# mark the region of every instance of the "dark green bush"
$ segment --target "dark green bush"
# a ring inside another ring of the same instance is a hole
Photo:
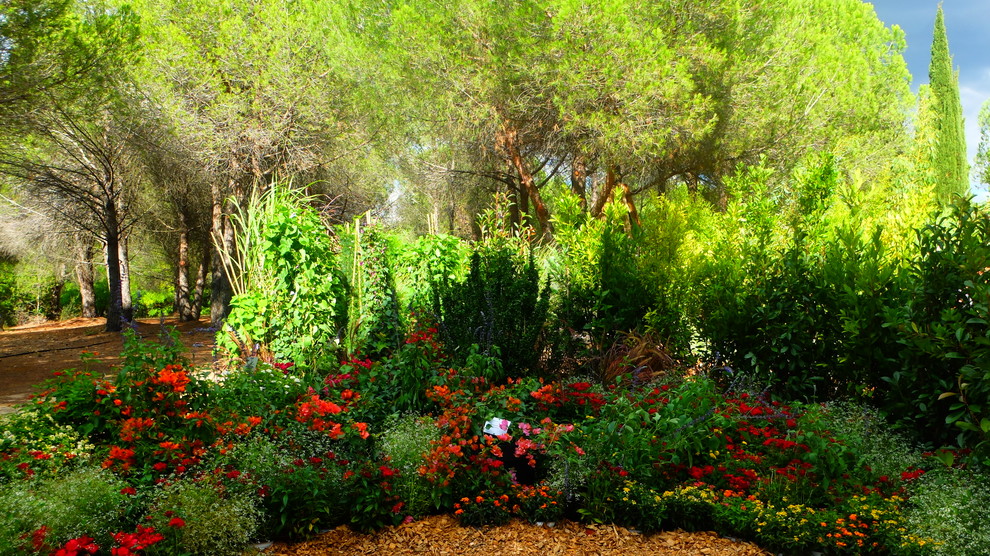
[[[986,457],[990,435],[990,330],[990,235],[990,212],[967,201],[959,201],[950,213],[920,230],[916,253],[906,271],[904,304],[890,306],[887,312],[888,325],[896,330],[903,348],[899,358],[899,368],[885,379],[890,384],[885,400],[887,410],[909,429],[922,433],[924,438],[937,444],[956,441],[960,446],[976,448]]]
[[[531,248],[523,255],[511,245],[491,242],[477,245],[471,257],[469,275],[462,281],[452,281],[443,277],[435,287],[434,311],[440,318],[440,338],[457,362],[465,363],[473,345],[477,345],[485,355],[494,355],[493,348],[497,347],[502,366],[510,376],[528,372],[535,367],[539,356],[538,341],[545,325],[549,310],[549,285],[542,285]]]

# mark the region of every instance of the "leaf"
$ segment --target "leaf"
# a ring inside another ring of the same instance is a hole
[[[938,398],[938,400],[942,400],[949,397],[955,396],[959,395],[957,393],[953,392],[943,392]]]

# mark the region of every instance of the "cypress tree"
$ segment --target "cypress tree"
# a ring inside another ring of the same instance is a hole
[[[943,12],[940,4],[936,16],[930,60],[929,77],[931,100],[931,121],[934,144],[930,164],[938,197],[943,204],[949,202],[954,194],[967,195],[969,188],[964,126],[960,96],[958,88],[958,75],[953,69],[944,22]]]

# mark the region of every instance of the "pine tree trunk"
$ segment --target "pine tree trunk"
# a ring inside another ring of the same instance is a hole
[[[208,246],[204,251],[198,266],[195,287],[192,299],[192,320],[199,320],[201,315],[204,302],[204,295],[207,270],[210,266],[210,258],[211,250]]]
[[[232,288],[223,263],[223,252],[222,254],[214,244],[212,253],[211,310],[211,325],[219,329],[229,312],[232,295]],[[233,249],[234,239],[232,226],[224,210],[225,201],[221,189],[218,185],[214,185],[211,229],[214,242],[222,242],[224,250],[231,254]]]
[[[118,225],[117,211],[113,201],[108,201],[105,206],[106,224],[104,241],[109,289],[109,300],[106,318],[105,330],[109,332],[118,332],[122,330],[124,316],[121,289],[120,244],[120,231]]]
[[[93,263],[93,247],[92,242],[85,241],[78,243],[78,260],[76,264],[75,271],[81,297],[82,318],[95,318],[97,315],[96,311]]]
[[[190,297],[189,270],[189,235],[185,215],[179,214],[180,228],[178,250],[177,272],[175,288],[176,298],[176,309],[178,313],[179,320],[182,322],[193,320],[193,312]]]
[[[601,216],[605,206],[612,198],[614,190],[618,183],[617,173],[614,164],[607,167],[605,183],[594,203],[591,210],[591,215],[596,218]]]
[[[129,267],[129,250],[128,239],[122,235],[118,245],[120,251],[119,258],[120,264],[121,286],[122,315],[125,322],[129,323],[133,321],[133,306],[131,290],[131,283]]]
[[[518,133],[516,129],[506,124],[499,140],[520,179],[521,189],[525,192],[520,196],[528,196],[527,202],[532,202],[541,230],[543,238],[548,239],[552,238],[553,229],[550,214],[537,188],[533,177],[526,167],[518,146]]]

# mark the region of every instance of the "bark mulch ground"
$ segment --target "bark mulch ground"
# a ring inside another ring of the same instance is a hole
[[[621,527],[609,525],[586,525],[568,521],[559,522],[552,528],[540,527],[516,520],[505,526],[477,528],[460,526],[453,516],[444,515],[425,518],[408,524],[386,528],[373,534],[360,534],[343,525],[306,542],[294,544],[277,543],[263,552],[267,556],[308,556],[342,554],[418,554],[441,555],[470,554],[618,555],[766,556],[772,553],[746,542],[721,537],[713,532],[697,532],[671,531],[645,535]]]

